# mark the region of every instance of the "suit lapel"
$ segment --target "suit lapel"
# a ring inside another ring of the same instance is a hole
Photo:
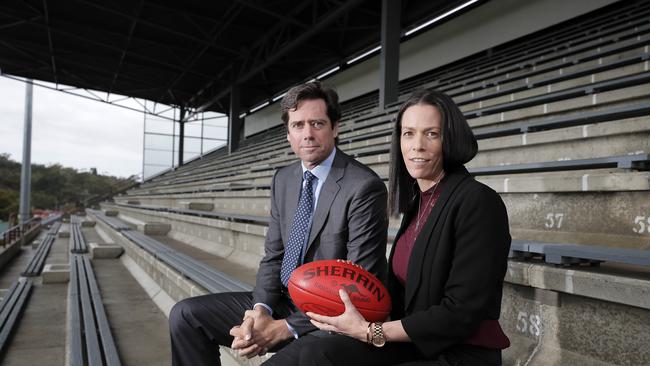
[[[300,162],[298,162],[291,173],[291,177],[287,183],[285,194],[287,218],[285,224],[285,245],[288,240],[291,230],[294,218],[302,188],[302,166]]]
[[[463,169],[466,172],[452,173],[446,176],[442,182],[443,189],[430,214],[422,230],[416,239],[409,261],[407,273],[407,281],[405,291],[405,309],[408,309],[413,298],[422,281],[421,277],[422,273],[423,262],[426,256],[426,252],[430,252],[435,253],[438,245],[437,240],[432,242],[431,237],[437,225],[442,213],[453,194],[463,180],[469,178],[469,174]]]
[[[339,150],[337,150],[329,173],[321,189],[312,221],[309,240],[307,245],[306,252],[307,253],[321,230],[329,214],[331,206],[341,187],[338,182],[343,177],[347,163],[345,159],[345,155]]]

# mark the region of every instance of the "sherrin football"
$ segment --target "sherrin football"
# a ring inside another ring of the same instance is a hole
[[[371,322],[384,321],[391,311],[391,301],[389,293],[383,284],[371,273],[359,266],[348,261],[339,260],[320,260],[307,263],[294,270],[288,282],[288,291],[295,305],[303,312],[311,312],[328,316],[336,316],[342,314],[345,308],[338,293],[339,289],[344,289],[359,312],[363,315],[366,320]]]

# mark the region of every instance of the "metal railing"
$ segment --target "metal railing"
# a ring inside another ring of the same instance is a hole
[[[14,242],[23,237],[26,233],[30,232],[33,228],[41,224],[41,219],[37,217],[34,217],[21,224],[12,227],[8,229],[2,233],[2,239],[1,244],[3,247]]]

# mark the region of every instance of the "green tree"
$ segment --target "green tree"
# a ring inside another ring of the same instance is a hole
[[[71,168],[64,167],[59,164],[53,164],[46,166],[38,164],[32,164],[32,196],[31,203],[33,208],[48,209],[57,209],[63,207],[80,207],[88,200],[94,197],[104,197],[135,183],[131,180],[85,172],[80,172]],[[21,168],[21,164],[12,160],[8,154],[0,154],[0,219],[7,220],[10,214],[18,212]]]
[[[12,213],[17,213],[19,209],[19,195],[16,191],[7,189],[0,189],[0,220],[8,221],[9,217]]]

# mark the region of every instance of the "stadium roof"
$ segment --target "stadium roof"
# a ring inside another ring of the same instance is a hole
[[[50,0],[11,0],[0,3],[0,73],[105,92],[107,101],[115,94],[144,99],[168,105],[227,113],[229,104],[229,89],[235,83],[240,85],[242,111],[275,97],[290,86],[318,75],[337,66],[345,69],[348,61],[378,45],[380,41],[381,0],[314,0],[308,1],[274,0],[229,0],[215,1],[193,0],[178,1],[168,0],[117,0],[113,1],[95,0],[54,1]],[[458,0],[402,0],[401,24],[403,32],[462,3]]]

